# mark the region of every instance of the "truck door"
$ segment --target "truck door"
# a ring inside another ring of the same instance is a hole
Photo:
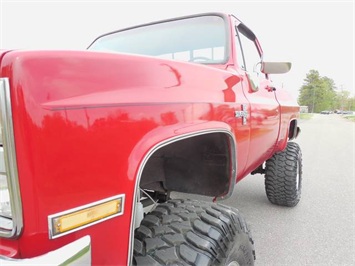
[[[275,94],[270,81],[267,75],[261,73],[260,69],[263,53],[258,41],[254,34],[242,23],[236,21],[235,30],[235,45],[237,55],[236,62],[237,67],[243,78],[242,87],[245,95],[249,102],[250,107],[248,119],[250,119],[250,139],[248,157],[244,171],[244,175],[249,173],[265,161],[272,153],[278,137],[280,116],[279,111],[279,105],[276,99]]]

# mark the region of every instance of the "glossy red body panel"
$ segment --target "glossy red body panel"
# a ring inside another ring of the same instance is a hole
[[[10,83],[20,187],[23,201],[24,231],[18,242],[22,257],[32,257],[56,248],[89,233],[93,240],[92,246],[94,264],[116,263],[125,264],[129,245],[119,245],[129,241],[131,214],[135,181],[137,170],[145,153],[164,138],[171,138],[184,129],[194,126],[193,131],[206,129],[205,124],[209,121],[220,121],[233,128],[235,123],[234,114],[236,97],[227,93],[229,84],[237,88],[238,80],[231,84],[227,80],[233,74],[211,68],[184,63],[170,62],[145,57],[86,52],[13,52],[6,55],[2,60],[1,76],[10,78]],[[48,240],[47,216],[62,211],[116,195],[126,194],[125,215],[54,240]],[[142,149],[135,149],[136,145],[144,141],[146,135],[161,128],[169,133],[154,134],[159,137]],[[120,246],[119,252],[115,249],[108,250],[102,243],[112,246]],[[133,150],[140,155],[132,154]],[[98,256],[104,252],[105,256]]]
[[[237,144],[237,181],[242,179],[277,150],[283,149],[287,141],[289,122],[297,117],[297,105],[282,93],[268,91],[264,83],[257,92],[250,91],[249,79],[239,67],[232,48],[228,64],[213,67],[141,56],[81,51],[15,51],[5,54],[1,61],[1,77],[9,77],[10,85],[17,159],[24,220],[23,234],[16,240],[1,240],[1,246],[13,247],[13,257],[29,258],[56,249],[85,235],[90,235],[92,240],[92,262],[96,265],[127,264],[130,242],[131,222],[136,180],[143,158],[156,145],[168,139],[188,133],[218,129],[230,131],[235,137]],[[49,240],[47,216],[119,194],[125,194],[125,203],[123,215],[56,239]],[[235,111],[241,111],[244,104],[249,114],[246,125],[242,123],[242,118],[235,118]]]
[[[277,92],[277,99],[280,105],[280,115],[281,113],[280,122],[280,127],[277,145],[275,152],[278,151],[284,150],[286,147],[288,138],[290,122],[295,120],[296,122],[300,117],[300,108],[296,100],[289,95],[286,91],[282,89],[278,89]]]

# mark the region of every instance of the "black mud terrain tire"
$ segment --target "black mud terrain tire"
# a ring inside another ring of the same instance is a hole
[[[301,198],[302,178],[302,154],[299,145],[293,142],[289,142],[285,150],[281,152],[275,153],[273,157],[266,161],[265,174],[265,188],[267,197],[271,203],[282,206],[293,207],[297,205]]]
[[[160,205],[143,219],[139,228],[135,230],[134,254],[133,265],[199,265],[203,266],[212,265],[254,265],[255,255],[253,243],[251,235],[245,222],[238,210],[223,205],[192,200],[171,200]]]

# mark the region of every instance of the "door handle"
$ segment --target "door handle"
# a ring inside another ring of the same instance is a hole
[[[268,86],[266,87],[267,91],[272,92],[272,91],[276,91],[276,88],[271,86]]]

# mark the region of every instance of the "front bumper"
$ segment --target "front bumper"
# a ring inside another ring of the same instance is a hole
[[[85,236],[56,250],[49,252],[46,254],[37,257],[26,259],[11,259],[3,257],[0,257],[0,266],[19,266],[40,265],[91,265],[91,240],[90,236]]]

